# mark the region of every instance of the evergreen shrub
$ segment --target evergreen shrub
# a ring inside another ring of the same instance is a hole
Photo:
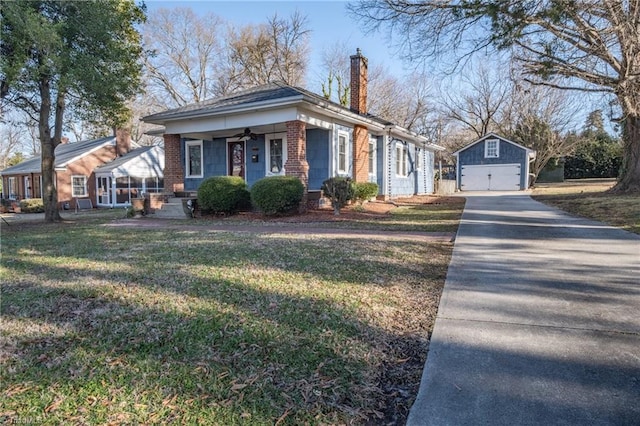
[[[353,198],[358,202],[362,203],[371,199],[377,196],[379,191],[379,187],[376,183],[370,182],[363,182],[359,183],[354,183],[354,194]]]
[[[217,214],[231,214],[250,205],[250,194],[246,182],[241,177],[233,176],[216,176],[209,178],[202,182],[198,189],[198,196],[197,201],[202,211]]]
[[[19,204],[20,208],[23,213],[41,213],[45,211],[43,201],[41,198],[33,198],[29,199],[20,200]]]
[[[260,210],[266,215],[275,215],[287,213],[298,207],[303,198],[304,192],[304,186],[300,180],[296,177],[290,176],[272,176],[261,179],[252,186],[251,191],[251,199],[253,206]]]

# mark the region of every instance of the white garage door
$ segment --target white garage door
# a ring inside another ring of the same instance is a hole
[[[482,191],[493,190],[497,191],[512,190],[520,190],[520,180],[521,168],[520,164],[506,164],[502,165],[485,165],[461,166],[461,190],[465,191]]]

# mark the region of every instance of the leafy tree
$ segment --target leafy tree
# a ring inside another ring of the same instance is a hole
[[[584,178],[610,178],[618,176],[622,162],[622,147],[619,140],[608,134],[604,128],[604,123],[601,110],[595,110],[589,114],[585,122],[584,129],[577,139],[579,142],[574,154],[566,158],[565,165],[565,178],[573,179]]]
[[[554,0],[532,1],[488,0],[460,1],[423,0],[410,1],[398,0],[360,0],[350,5],[351,11],[375,29],[385,26],[392,32],[401,34],[401,44],[409,58],[431,58],[453,53],[462,58],[491,46],[501,49],[511,49],[514,57],[523,67],[524,79],[534,83],[564,89],[606,93],[614,97],[621,112],[620,120],[623,126],[623,148],[624,154],[622,174],[613,191],[640,191],[640,32],[640,2],[633,0]]]
[[[55,148],[61,141],[66,114],[91,121],[101,121],[111,126],[122,124],[127,118],[125,103],[139,88],[140,65],[138,60],[141,53],[140,38],[135,26],[144,20],[144,10],[131,0],[56,1],[42,0],[38,1],[1,1],[0,74],[0,98],[11,106],[27,113],[38,125],[42,163],[43,195],[46,222],[60,221],[54,177]]]

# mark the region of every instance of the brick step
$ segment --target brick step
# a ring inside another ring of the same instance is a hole
[[[153,216],[157,218],[176,219],[187,219],[189,218],[188,214],[184,212],[183,205],[183,198],[177,198],[173,197],[169,199],[169,202],[163,203],[162,208],[156,211]]]

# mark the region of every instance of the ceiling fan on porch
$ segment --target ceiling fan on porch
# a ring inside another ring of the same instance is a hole
[[[238,138],[243,140],[246,141],[250,139],[253,140],[257,140],[257,136],[256,134],[251,132],[251,129],[247,127],[247,128],[244,129],[244,132],[240,133],[237,134],[232,136],[234,138]]]

